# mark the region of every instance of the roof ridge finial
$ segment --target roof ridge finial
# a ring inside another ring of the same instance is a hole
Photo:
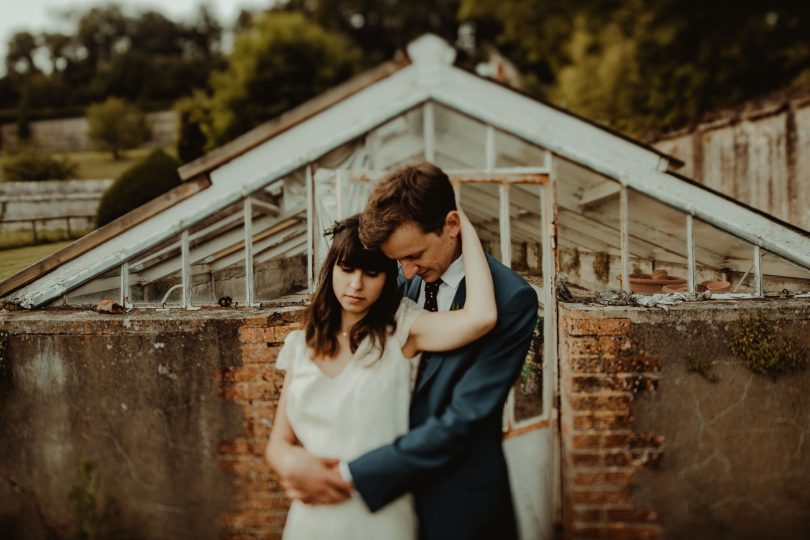
[[[409,43],[406,48],[408,56],[413,63],[418,66],[429,65],[433,67],[446,66],[451,66],[455,60],[456,54],[456,50],[443,39],[435,34],[427,33],[417,38]]]

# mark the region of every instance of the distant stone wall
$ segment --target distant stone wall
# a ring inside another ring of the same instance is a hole
[[[77,238],[94,229],[98,205],[103,194],[113,180],[97,180],[32,181],[24,182],[0,182],[0,248]]]
[[[94,149],[88,138],[88,127],[86,118],[82,117],[72,118],[36,121],[30,122],[31,138],[32,142],[44,150],[55,152],[68,152],[90,150]],[[175,146],[177,139],[177,113],[173,111],[148,112],[146,116],[151,129],[151,135],[148,146],[163,147]],[[0,126],[0,148],[14,147],[18,142],[16,124],[11,123]]]
[[[685,165],[677,171],[710,187],[804,229],[810,231],[810,99],[806,98],[759,107],[753,107],[724,117],[718,120],[701,124],[691,131],[672,134],[654,143],[656,148],[684,161]]]
[[[803,300],[704,302],[670,306],[667,311],[638,308],[560,304],[560,370],[563,515],[566,539],[679,539],[804,538],[810,525],[810,447],[806,442],[810,428],[810,369],[774,378],[752,372],[730,349],[731,340],[741,340],[770,359],[778,347],[761,345],[763,339],[795,351],[810,350],[810,302]],[[750,319],[767,321],[767,333],[734,334]]]

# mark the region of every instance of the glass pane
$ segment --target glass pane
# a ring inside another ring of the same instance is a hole
[[[699,290],[707,288],[716,293],[753,293],[755,285],[754,279],[753,246],[735,236],[698,219],[694,219],[694,230],[696,266],[696,280]]]
[[[790,295],[810,292],[810,270],[802,267],[770,252],[762,250],[761,264],[763,275],[763,294],[768,295]]]
[[[120,273],[117,267],[92,280],[72,290],[65,295],[65,301],[67,305],[90,305],[94,306],[103,300],[112,300],[116,302],[120,302]]]

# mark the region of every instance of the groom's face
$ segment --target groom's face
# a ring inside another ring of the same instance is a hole
[[[399,262],[407,279],[411,278],[415,275],[419,275],[424,281],[433,282],[442,276],[458,254],[458,238],[460,227],[457,212],[453,211],[448,214],[442,230],[438,233],[425,233],[421,227],[414,222],[407,222],[397,228],[381,246],[382,252],[390,258],[395,259]]]

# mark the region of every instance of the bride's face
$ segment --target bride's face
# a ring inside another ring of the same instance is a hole
[[[344,311],[361,315],[368,311],[381,295],[385,284],[386,273],[366,271],[358,268],[353,268],[336,264],[333,269],[332,278],[333,289],[338,300]]]

